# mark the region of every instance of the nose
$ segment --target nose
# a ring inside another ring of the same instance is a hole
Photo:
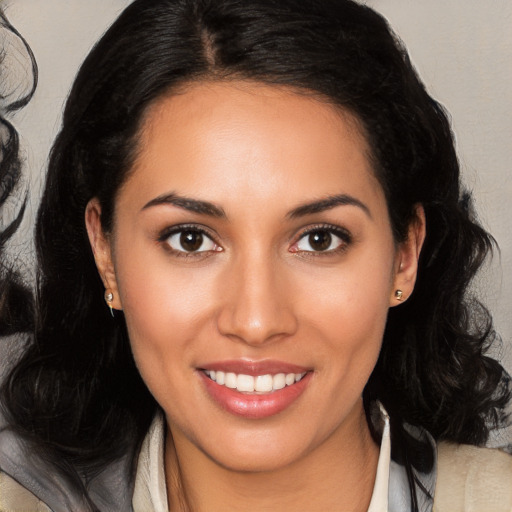
[[[241,341],[252,346],[257,346],[295,334],[298,324],[294,309],[293,292],[287,284],[288,279],[280,265],[269,257],[252,255],[232,262],[222,280],[221,290],[222,296],[222,306],[217,319],[219,332],[224,335]]]

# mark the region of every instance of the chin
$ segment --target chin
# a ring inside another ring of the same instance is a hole
[[[242,452],[228,456],[219,457],[212,459],[216,464],[231,472],[242,473],[269,473],[276,472],[290,465],[299,458],[295,452],[292,456],[278,452],[276,453],[260,453],[256,457],[252,454]]]
[[[285,433],[280,434],[269,430],[233,435],[225,433],[222,441],[212,444],[211,441],[201,447],[202,451],[214,462],[225,469],[236,472],[249,473],[274,472],[287,467],[302,458],[311,447],[312,443],[304,439],[295,438],[288,428]],[[226,440],[231,440],[227,444]]]

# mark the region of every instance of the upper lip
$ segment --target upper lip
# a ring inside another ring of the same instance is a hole
[[[283,373],[287,374],[292,373],[300,374],[311,370],[305,367],[287,362],[276,360],[259,360],[261,361],[238,359],[240,360],[228,360],[211,362],[200,366],[200,370],[208,370],[228,372],[253,376]]]

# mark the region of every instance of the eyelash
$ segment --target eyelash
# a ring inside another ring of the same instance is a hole
[[[306,257],[325,257],[339,254],[347,250],[349,246],[353,241],[352,235],[347,230],[335,225],[327,224],[318,224],[307,228],[298,235],[293,245],[295,246],[306,237],[317,232],[326,232],[337,237],[341,240],[340,246],[334,249],[322,251],[305,251],[299,249],[292,251]]]
[[[187,258],[196,258],[204,257],[214,252],[221,252],[222,250],[215,240],[215,237],[207,230],[200,226],[193,224],[188,224],[171,227],[166,229],[159,234],[157,241],[163,244],[166,250],[178,257]],[[310,251],[298,249],[291,250],[291,252],[307,257],[323,257],[330,256],[344,252],[353,241],[350,233],[346,230],[337,226],[329,224],[318,224],[304,229],[297,237],[291,248],[296,246],[306,237],[318,232],[326,232],[339,238],[342,242],[338,248],[321,251]],[[191,231],[202,235],[209,239],[215,246],[220,248],[220,250],[190,251],[181,251],[172,248],[168,242],[169,237],[186,231]]]
[[[216,250],[196,251],[181,251],[172,248],[168,242],[169,238],[177,234],[187,231],[195,232],[204,236],[215,244],[216,247],[220,247],[215,240],[215,237],[207,230],[196,224],[186,224],[171,227],[166,229],[160,233],[157,239],[158,242],[163,244],[166,250],[170,252],[174,256],[184,258],[199,258],[204,257],[214,252],[221,252]]]

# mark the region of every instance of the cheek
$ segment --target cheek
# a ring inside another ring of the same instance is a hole
[[[212,283],[205,268],[190,269],[183,266],[172,264],[162,248],[148,247],[147,241],[139,244],[132,238],[128,251],[120,239],[116,253],[120,256],[116,260],[116,274],[118,287],[134,357],[145,381],[147,372],[158,374],[167,374],[173,362],[186,360],[187,354],[193,345],[192,341],[198,338],[198,334],[207,321],[212,304]]]
[[[369,250],[368,254],[359,253],[357,258],[349,261],[336,272],[331,273],[329,279],[313,274],[309,275],[305,284],[308,294],[304,294],[302,309],[304,319],[308,319],[309,337],[318,339],[319,335],[323,341],[316,344],[317,355],[324,366],[318,370],[324,372],[348,393],[348,387],[353,391],[361,392],[376,363],[380,350],[388,313],[390,293],[392,289],[393,248],[377,256]]]
[[[318,269],[305,273],[301,286],[302,292],[299,296],[309,303],[305,311],[310,310],[312,317],[324,318],[330,325],[338,327],[331,332],[341,331],[366,332],[371,331],[374,326],[380,331],[386,318],[393,281],[394,251],[386,240],[381,244],[374,244],[367,249],[357,251],[347,257],[345,261],[336,268]]]
[[[327,369],[333,372],[333,378],[342,378],[350,373],[355,377],[360,376],[364,379],[364,375],[369,376],[376,362],[381,347],[383,334],[387,317],[387,302],[377,295],[374,296],[348,291],[343,293],[329,295],[332,300],[318,301],[311,305],[311,313],[318,312],[312,323],[317,331],[322,333],[324,342],[318,344],[318,350],[325,353],[321,359],[327,363]]]
[[[126,272],[120,274],[120,290],[130,343],[136,365],[146,385],[159,404],[166,410],[178,415],[178,424],[183,424],[184,418],[190,417],[190,403],[195,403],[200,397],[190,395],[196,392],[194,378],[194,361],[198,351],[203,351],[204,332],[210,332],[209,313],[211,303],[205,281],[196,272],[171,271],[157,265],[146,265],[137,269],[132,264],[125,266]]]

